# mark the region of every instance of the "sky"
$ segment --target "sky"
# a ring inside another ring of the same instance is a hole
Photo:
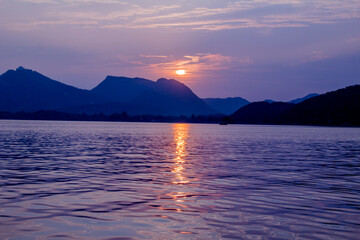
[[[322,93],[355,84],[360,84],[360,0],[354,0],[165,0],[0,0],[0,73],[21,66],[35,70],[55,80],[84,89],[91,89],[101,82],[108,75],[134,77],[141,77],[153,80],[164,77],[176,79],[187,85],[200,97],[242,97],[252,101],[260,101],[266,99],[285,101],[304,96],[310,93]],[[175,74],[175,70],[186,70],[186,74],[180,76]]]

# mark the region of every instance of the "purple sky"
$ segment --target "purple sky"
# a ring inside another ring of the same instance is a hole
[[[0,0],[0,73],[21,66],[33,69],[54,79],[81,88],[92,89],[108,75],[135,77],[142,77],[155,80],[161,77],[174,78],[188,85],[199,97],[228,97],[241,96],[251,101],[262,100],[269,98],[276,100],[289,100],[314,92],[320,93],[360,83],[360,0],[255,0],[251,1],[201,0],[131,0],[126,1],[110,0]],[[174,75],[177,69],[185,69],[189,74],[182,76]]]

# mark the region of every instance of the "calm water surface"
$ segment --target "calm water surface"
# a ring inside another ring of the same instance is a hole
[[[360,239],[360,128],[327,128],[323,127],[219,125],[146,123],[59,122],[41,121],[0,121],[0,239],[232,239]]]

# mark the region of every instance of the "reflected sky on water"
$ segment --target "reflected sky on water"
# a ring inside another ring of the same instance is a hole
[[[360,220],[360,128],[332,128],[288,126],[268,126],[183,124],[22,121],[0,121],[0,238],[23,239],[232,239],[358,239]]]

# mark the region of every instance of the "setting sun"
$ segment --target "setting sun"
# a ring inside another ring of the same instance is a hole
[[[186,74],[186,70],[176,70],[176,74],[179,75],[185,75]]]

